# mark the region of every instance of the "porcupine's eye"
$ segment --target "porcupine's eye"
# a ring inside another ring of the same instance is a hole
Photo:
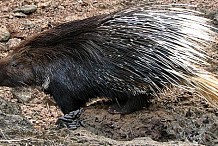
[[[12,69],[17,69],[21,67],[22,65],[14,61],[13,62],[12,61],[10,65]]]
[[[12,61],[11,67],[15,68],[19,65],[17,63],[13,62]]]

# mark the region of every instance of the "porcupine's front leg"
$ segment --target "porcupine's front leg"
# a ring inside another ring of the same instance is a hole
[[[70,96],[70,93],[65,90],[61,89],[63,90],[52,89],[55,87],[58,87],[56,86],[50,86],[48,92],[49,93],[52,95],[58,106],[61,110],[63,112],[64,116],[58,118],[56,124],[58,127],[59,128],[63,128],[65,127],[71,129],[76,129],[81,126],[83,126],[83,124],[80,118],[79,118],[82,112],[82,111],[81,107],[87,102],[84,100],[80,100],[74,97]]]

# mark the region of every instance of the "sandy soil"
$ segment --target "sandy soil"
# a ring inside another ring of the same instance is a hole
[[[81,119],[85,122],[85,127],[78,128],[77,130],[57,129],[55,122],[57,118],[62,114],[51,97],[35,89],[30,89],[22,91],[18,91],[10,88],[0,87],[0,145],[147,145],[206,145],[210,146],[214,145],[218,145],[218,110],[209,105],[207,102],[201,99],[193,92],[186,92],[179,89],[175,89],[162,95],[157,99],[153,99],[150,107],[141,110],[128,115],[112,115],[107,112],[108,103],[102,102],[98,102],[89,106],[85,107]],[[135,5],[166,4],[172,4],[179,3],[196,5],[196,9],[206,14],[206,16],[212,19],[218,20],[218,0],[199,0],[195,1],[189,0],[103,0],[56,0],[52,1],[46,0],[32,0],[34,1],[24,0],[19,1],[11,0],[0,0],[0,26],[5,26],[9,31],[11,35],[8,41],[0,43],[0,57],[4,56],[10,51],[12,47],[17,45],[23,40],[36,33],[38,33],[64,22],[88,17],[99,14],[108,13],[127,7]],[[27,5],[37,5],[37,11],[25,16],[14,16],[14,10],[19,7]],[[216,61],[210,69],[217,73]],[[217,59],[217,52],[210,55]]]

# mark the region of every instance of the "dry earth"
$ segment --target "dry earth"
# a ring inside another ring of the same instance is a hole
[[[200,145],[200,144],[209,146],[218,145],[218,110],[213,108],[205,101],[196,96],[195,92],[186,92],[179,89],[168,91],[157,99],[154,99],[150,107],[125,116],[108,114],[107,109],[108,105],[104,103],[100,102],[84,108],[84,111],[81,117],[85,123],[85,127],[78,128],[77,130],[57,129],[55,123],[56,119],[62,114],[50,96],[43,93],[35,89],[31,89],[20,91],[13,89],[2,87],[0,89],[0,145]],[[8,29],[10,33],[10,40],[0,43],[0,57],[4,56],[9,52],[11,47],[15,46],[33,34],[40,32],[53,27],[61,23],[73,20],[86,18],[91,16],[110,12],[135,5],[166,4],[189,4],[196,5],[196,9],[204,13],[208,17],[215,20],[216,25],[218,21],[218,0],[199,0],[195,1],[191,0],[100,0],[31,0],[0,0],[0,26]],[[14,12],[15,9],[27,5],[37,5],[37,10],[28,14]],[[216,73],[217,52],[215,50],[211,55],[215,60],[211,69]]]

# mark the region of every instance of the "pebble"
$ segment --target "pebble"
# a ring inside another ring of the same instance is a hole
[[[12,38],[10,39],[9,39],[7,43],[6,43],[9,49],[10,48],[17,46],[21,41],[21,39],[16,38]]]
[[[51,1],[46,1],[48,2],[40,3],[39,2],[38,7],[45,8],[50,6],[51,5]]]
[[[10,37],[10,33],[8,29],[4,26],[0,27],[0,41],[8,41]]]
[[[66,8],[63,6],[58,6],[58,9],[63,10]]]
[[[9,7],[3,6],[1,9],[2,12],[9,12]]]
[[[12,15],[19,18],[25,17],[27,16],[27,15],[21,12],[17,12]]]
[[[8,49],[6,45],[4,44],[6,43],[0,43],[0,52],[3,51],[7,51]]]
[[[1,97],[0,98],[0,113],[11,114],[20,114],[21,113],[20,108],[19,106],[8,101]],[[2,128],[2,125],[1,126]]]
[[[35,26],[34,22],[29,20],[26,20],[22,22],[22,23],[25,28],[26,29],[30,29],[35,27]]]
[[[78,16],[72,15],[65,17],[65,20],[68,21],[72,21],[78,19]]]
[[[104,3],[99,3],[98,6],[100,9],[107,9],[108,7],[108,5]]]
[[[37,6],[35,5],[27,5],[17,8],[15,8],[13,12],[15,13],[20,12],[26,14],[30,14],[36,11],[37,10]]]
[[[98,1],[96,0],[94,0],[93,3],[94,4],[98,3]]]
[[[32,98],[31,88],[24,88],[26,89],[22,88],[13,88],[11,91],[12,94],[14,98],[18,99],[18,101],[24,103],[28,103]]]
[[[214,16],[214,21],[215,19],[218,23],[218,10]]]
[[[14,18],[14,15],[8,15],[10,16],[7,18],[12,19]]]

